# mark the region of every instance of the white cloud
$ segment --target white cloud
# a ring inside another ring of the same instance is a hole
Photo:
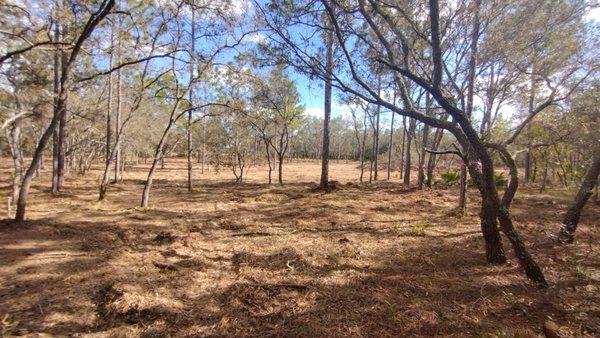
[[[584,18],[587,21],[593,21],[600,22],[600,7],[593,7],[595,8],[591,8]]]
[[[324,111],[322,107],[306,107],[305,110],[306,115],[312,116],[314,117],[323,118],[324,116]]]
[[[266,37],[264,34],[260,33],[254,33],[249,35],[248,35],[244,38],[244,42],[248,42],[257,44],[262,43],[266,41]]]

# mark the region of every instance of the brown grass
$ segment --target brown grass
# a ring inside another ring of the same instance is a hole
[[[526,281],[511,254],[509,265],[495,266],[486,265],[477,216],[477,195],[473,190],[467,217],[457,218],[452,211],[458,195],[454,189],[418,191],[404,189],[397,178],[371,185],[358,185],[356,163],[332,163],[331,179],[339,181],[338,188],[327,194],[315,190],[320,168],[317,162],[292,162],[284,167],[285,186],[267,185],[265,167],[251,167],[246,184],[233,184],[229,172],[197,174],[196,193],[186,193],[184,161],[169,159],[165,169],[158,171],[148,210],[137,209],[147,166],[139,165],[126,173],[124,182],[110,187],[107,202],[97,203],[98,168],[83,178],[70,173],[63,196],[53,197],[48,192],[48,172],[36,180],[28,209],[28,221],[21,226],[5,221],[0,232],[0,322],[3,335],[45,333],[52,335],[79,334],[93,336],[375,336],[540,336],[545,319],[556,321],[563,336],[600,336],[600,263],[598,241],[599,206],[590,204],[586,209],[575,245],[557,246],[552,239],[570,194],[536,194],[526,189],[520,191],[512,207],[516,224],[552,286],[541,290]],[[1,164],[2,193],[7,195],[10,175],[9,160]]]

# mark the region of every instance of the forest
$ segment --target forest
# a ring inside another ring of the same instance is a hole
[[[600,325],[600,3],[589,0],[0,0],[0,330],[2,337],[264,337],[599,337]]]

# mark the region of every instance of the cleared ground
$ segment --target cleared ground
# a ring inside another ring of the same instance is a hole
[[[326,194],[315,189],[321,166],[316,162],[291,162],[284,167],[285,186],[266,185],[266,167],[251,167],[247,182],[234,185],[230,171],[196,173],[196,193],[186,192],[184,160],[168,159],[165,168],[158,170],[148,210],[138,208],[147,166],[139,164],[126,172],[124,182],[110,187],[107,201],[97,202],[98,168],[84,177],[69,173],[64,194],[55,198],[50,195],[47,171],[35,181],[28,210],[28,221],[22,226],[6,221],[0,227],[0,320],[3,334],[31,334],[109,336],[400,336],[540,336],[544,321],[551,318],[564,336],[600,336],[600,261],[598,241],[600,207],[591,203],[585,209],[575,245],[558,246],[551,237],[573,192],[555,191],[542,195],[527,187],[519,191],[512,208],[516,223],[533,255],[543,268],[552,287],[543,290],[526,282],[505,239],[510,261],[506,266],[486,265],[477,215],[477,194],[472,190],[469,215],[458,219],[453,212],[457,197],[456,189],[418,191],[400,186],[398,178],[371,185],[357,185],[357,163],[331,163],[331,178],[340,182],[338,189]],[[9,190],[10,160],[0,162],[3,203]]]

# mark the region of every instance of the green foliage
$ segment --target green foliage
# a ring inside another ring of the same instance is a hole
[[[494,173],[494,176],[493,176],[495,184],[497,188],[503,188],[507,187],[508,183],[508,179],[505,178],[503,174],[504,173]]]
[[[453,184],[459,181],[460,177],[460,173],[458,172],[447,172],[441,174],[442,179],[444,182],[445,183],[449,184]]]
[[[425,234],[425,230],[427,226],[427,224],[423,222],[416,222],[412,224],[411,223],[411,228],[414,235],[421,236],[422,236]]]

